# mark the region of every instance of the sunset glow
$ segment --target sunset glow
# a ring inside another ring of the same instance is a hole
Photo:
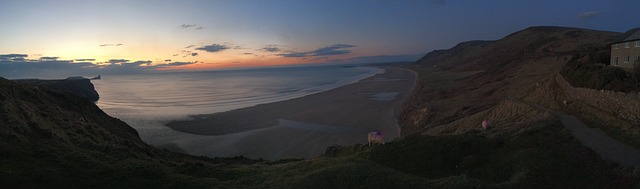
[[[617,11],[640,6],[637,2],[616,3],[572,1],[554,2],[554,6],[548,6],[549,2],[524,2],[498,1],[493,3],[440,1],[436,0],[418,1],[244,1],[89,1],[70,0],[58,1],[49,0],[27,1],[10,0],[0,2],[0,24],[4,25],[0,33],[0,54],[4,57],[1,61],[17,62],[24,61],[59,61],[91,64],[102,67],[112,65],[127,65],[138,70],[176,70],[222,69],[316,63],[359,63],[415,61],[429,51],[452,47],[458,42],[473,39],[494,40],[512,31],[535,25],[558,25],[616,31],[622,31],[640,24],[636,20],[622,19],[634,17],[633,11]],[[583,7],[578,9],[563,9],[577,4]],[[85,74],[99,74],[96,70]]]

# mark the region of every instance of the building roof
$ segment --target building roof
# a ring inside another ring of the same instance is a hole
[[[640,30],[637,31],[625,39],[623,40],[626,41],[631,41],[640,39]]]

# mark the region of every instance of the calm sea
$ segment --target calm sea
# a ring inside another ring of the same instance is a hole
[[[313,67],[290,67],[198,72],[127,75],[103,75],[101,80],[92,81],[100,95],[97,105],[108,114],[126,122],[138,131],[141,137],[145,142],[158,146],[176,145],[182,148],[189,148],[190,142],[199,137],[208,137],[176,132],[163,125],[172,120],[187,119],[188,115],[201,114],[208,114],[300,97],[319,92],[324,91],[355,82],[384,71],[382,69],[370,67],[320,66]]]

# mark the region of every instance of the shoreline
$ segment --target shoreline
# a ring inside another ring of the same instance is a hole
[[[270,159],[277,159],[291,157],[303,157],[308,158],[323,153],[326,147],[334,144],[345,145],[351,145],[359,143],[366,143],[367,133],[373,131],[382,131],[386,136],[388,141],[400,136],[400,128],[397,122],[396,111],[402,107],[405,100],[411,93],[415,84],[416,74],[404,68],[392,67],[381,67],[386,71],[350,84],[329,90],[293,99],[265,104],[223,112],[190,116],[193,120],[172,121],[164,125],[176,131],[210,137],[233,138],[233,142],[224,147],[224,151],[234,151],[240,155]],[[209,150],[196,153],[218,156]],[[187,148],[182,148],[191,153],[195,152]]]

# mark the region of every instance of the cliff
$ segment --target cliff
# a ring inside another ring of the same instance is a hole
[[[95,102],[99,100],[99,95],[95,89],[93,84],[92,84],[90,79],[82,78],[66,78],[68,79],[56,80],[50,80],[30,79],[26,79],[14,80],[17,82],[30,84],[32,85],[44,87],[44,88],[58,92],[63,92],[72,94],[89,100]]]

